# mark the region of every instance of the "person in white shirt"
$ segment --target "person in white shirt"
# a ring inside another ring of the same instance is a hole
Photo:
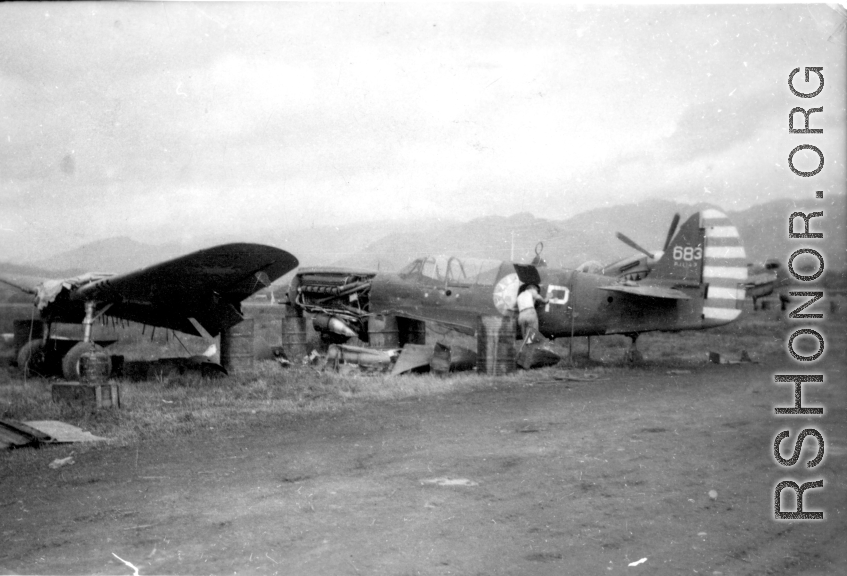
[[[539,286],[532,284],[525,284],[520,287],[517,297],[517,304],[519,313],[518,322],[521,330],[521,334],[525,337],[529,328],[533,328],[537,332],[539,329],[539,320],[535,308],[536,302],[540,302],[544,304],[548,303],[547,299],[539,295]]]

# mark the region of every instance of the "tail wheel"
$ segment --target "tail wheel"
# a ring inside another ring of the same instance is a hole
[[[79,380],[81,375],[80,370],[80,360],[82,356],[88,353],[92,353],[97,355],[104,373],[108,376],[111,371],[111,359],[104,348],[92,342],[80,342],[72,347],[62,359],[62,371],[63,375],[66,380]]]
[[[18,367],[28,376],[42,376],[46,375],[47,359],[45,349],[44,342],[40,340],[33,340],[26,343],[19,352],[17,357]]]

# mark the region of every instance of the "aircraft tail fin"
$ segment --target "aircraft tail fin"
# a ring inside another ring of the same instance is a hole
[[[698,286],[701,282],[704,257],[704,231],[700,224],[701,214],[696,212],[680,227],[658,260],[650,278],[672,281],[677,285],[686,286]]]
[[[737,229],[725,214],[715,209],[707,209],[691,216],[676,234],[656,266],[655,278],[673,281],[678,286],[704,286],[702,319],[705,326],[724,324],[737,318],[740,314],[745,295],[745,285],[747,278],[746,255]]]

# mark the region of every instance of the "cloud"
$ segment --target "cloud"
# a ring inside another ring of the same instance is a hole
[[[668,157],[678,162],[688,162],[733,148],[739,144],[756,137],[761,128],[765,126],[770,127],[776,124],[775,118],[782,112],[783,104],[781,99],[775,99],[769,89],[757,86],[753,93],[713,98],[708,101],[687,106],[677,120],[674,131],[661,142]]]

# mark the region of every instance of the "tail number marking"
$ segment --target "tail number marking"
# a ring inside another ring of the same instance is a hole
[[[687,261],[702,260],[702,249],[700,246],[694,247],[688,246],[684,247],[680,246],[675,246],[673,250],[673,256],[674,260],[682,260]]]

